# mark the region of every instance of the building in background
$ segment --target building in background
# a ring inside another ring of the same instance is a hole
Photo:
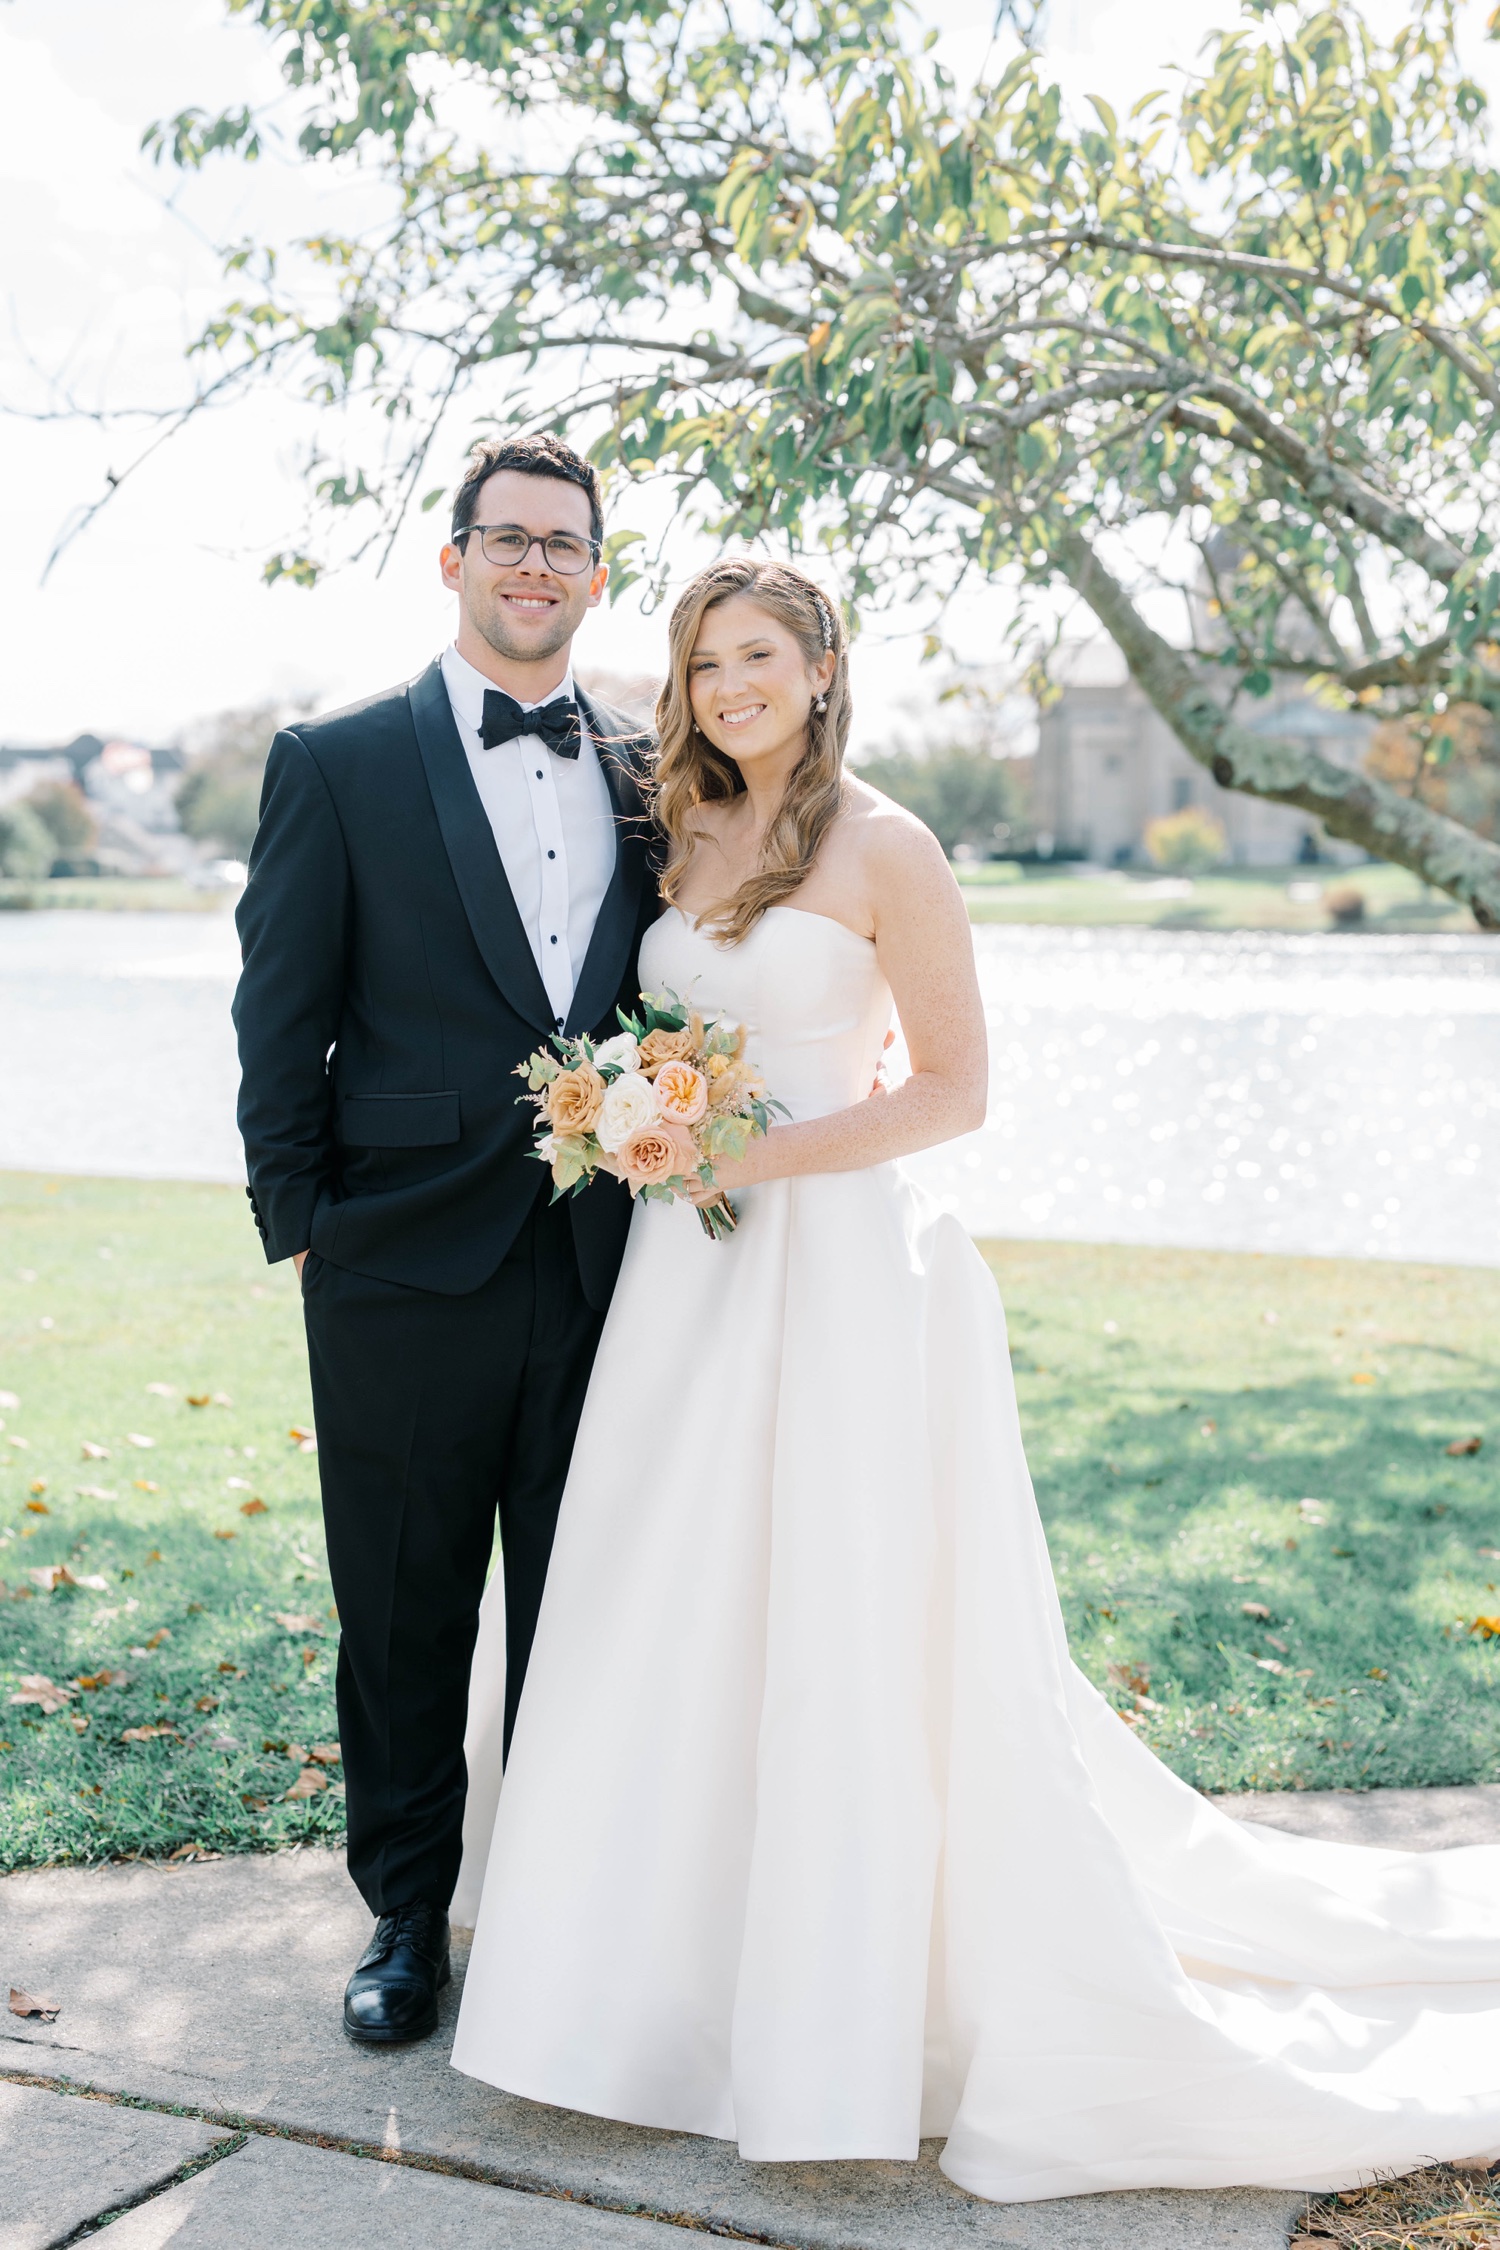
[[[153,748],[85,733],[66,745],[51,747],[0,745],[0,807],[26,802],[43,785],[66,784],[80,790],[93,820],[93,836],[86,855],[90,871],[121,876],[172,876],[194,880],[207,874],[212,850],[184,834],[175,798],[188,760],[180,748]]]
[[[1298,809],[1220,788],[1209,772],[1190,757],[1129,675],[1114,643],[1096,639],[1067,651],[1061,697],[1040,716],[1032,782],[1032,815],[1040,845],[1105,866],[1144,863],[1143,831],[1149,821],[1196,805],[1212,813],[1224,829],[1231,863],[1249,866],[1285,866],[1313,856],[1348,865],[1367,855],[1327,836],[1316,819]],[[1327,758],[1352,769],[1362,762],[1374,730],[1366,719],[1317,706],[1292,683],[1279,684],[1264,701],[1244,700],[1237,717],[1249,731],[1308,740]]]

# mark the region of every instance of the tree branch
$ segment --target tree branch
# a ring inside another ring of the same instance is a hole
[[[1126,591],[1076,529],[1054,542],[1053,553],[1060,570],[1121,649],[1132,676],[1187,751],[1221,786],[1298,807],[1319,817],[1330,832],[1409,869],[1466,903],[1483,929],[1500,931],[1500,847],[1366,774],[1341,767],[1314,750],[1287,740],[1260,736],[1236,724],[1190,664],[1145,622]]]

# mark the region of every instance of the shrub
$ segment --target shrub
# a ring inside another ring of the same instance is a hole
[[[1188,874],[1206,871],[1226,858],[1227,842],[1224,829],[1216,817],[1201,807],[1191,806],[1149,822],[1143,836],[1148,855],[1156,866],[1168,871]]]
[[[23,801],[0,806],[0,876],[28,879],[48,876],[56,853],[53,836],[34,811]]]

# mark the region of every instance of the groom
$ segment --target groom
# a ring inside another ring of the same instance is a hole
[[[440,569],[459,606],[456,640],[415,682],[275,736],[239,922],[244,965],[235,1003],[250,1200],[269,1260],[294,1259],[303,1291],[329,1561],[342,1629],[337,1682],[351,1873],[379,1923],[345,1993],[344,2027],[358,2041],[390,2044],[428,2035],[448,1973],[448,1908],[459,1866],[466,1781],[463,1746],[471,1653],[498,1511],[507,1627],[506,1746],[526,1669],[574,1434],[628,1228],[629,1197],[608,1179],[554,1206],[547,1171],[529,1155],[534,1113],[517,1104],[516,1064],[554,1032],[611,1034],[617,1001],[634,1002],[639,938],[658,910],[638,774],[648,739],[574,686],[571,642],[606,587],[599,480],[592,466],[556,437],[536,436],[477,445],[457,494]]]

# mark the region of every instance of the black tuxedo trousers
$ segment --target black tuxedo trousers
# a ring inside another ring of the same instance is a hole
[[[517,1102],[516,1065],[555,1030],[609,1035],[618,1004],[636,999],[639,937],[657,910],[638,775],[643,743],[617,716],[579,696],[616,812],[616,863],[564,1026],[555,1020],[435,665],[409,687],[278,735],[268,761],[260,824],[238,917],[244,965],[234,1007],[243,1069],[240,1108],[253,1213],[272,1261],[308,1250],[303,1285],[329,1557],[342,1631],[338,1684],[352,1876],[376,1913],[425,1897],[445,1906],[457,1875],[465,1792],[462,1745],[477,1614],[499,1522],[508,1634],[507,1744],[522,1686],[577,1419],[628,1228],[629,1197],[609,1180],[559,1205],[530,1149],[534,1113]]]
[[[449,1297],[354,1273],[309,1255],[303,1289],[329,1560],[341,1621],[337,1697],[347,1796],[349,1870],[375,1913],[423,1896],[447,1905],[458,1875],[466,1781],[462,1747],[479,1600],[492,1551],[498,1504],[507,1636],[505,1743],[508,1748],[537,1619],[564,1482],[603,1316],[584,1296],[566,1206],[549,1204],[546,1181],[501,1265],[477,1291]]]

